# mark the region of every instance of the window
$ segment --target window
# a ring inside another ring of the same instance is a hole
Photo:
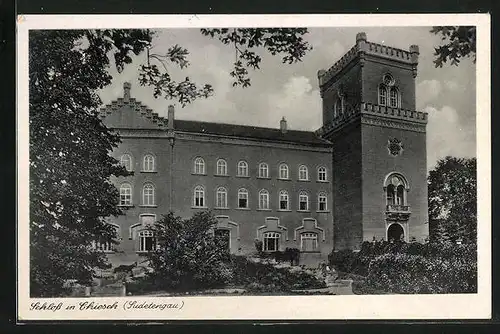
[[[387,194],[386,198],[387,202],[387,205],[391,205],[395,204],[394,187],[394,185],[390,184],[387,188]]]
[[[310,252],[317,251],[318,249],[318,242],[317,233],[302,233],[301,236],[301,250],[306,252]]]
[[[223,159],[219,159],[217,162],[217,175],[227,175],[227,162]]]
[[[129,154],[125,154],[121,156],[120,161],[121,165],[128,171],[132,171],[132,158]]]
[[[199,157],[195,159],[194,164],[194,174],[205,174],[205,161],[200,157]]]
[[[396,189],[396,204],[399,205],[404,205],[404,194],[405,190],[403,185],[398,185]]]
[[[238,208],[248,208],[248,192],[246,189],[242,188],[238,190]]]
[[[126,183],[125,183],[120,186],[120,205],[126,206],[131,205],[132,205],[132,188],[130,184]]]
[[[219,208],[227,208],[227,192],[226,188],[222,187],[218,187],[216,193],[216,207]]]
[[[269,193],[267,190],[263,189],[259,192],[259,209],[265,210],[269,209]]]
[[[246,177],[248,176],[248,166],[247,162],[243,161],[240,161],[238,164],[238,171],[237,175],[239,176]]]
[[[153,231],[148,230],[144,230],[139,232],[139,250],[140,252],[144,252],[151,251],[155,249],[155,244],[156,244]]]
[[[307,181],[309,179],[308,174],[308,169],[305,165],[301,165],[299,168],[299,180],[303,181]]]
[[[389,205],[403,206],[407,205],[406,200],[407,183],[403,176],[396,174],[392,174],[387,177],[384,185],[386,193],[386,204]]]
[[[307,193],[305,192],[300,192],[299,195],[299,210],[302,211],[308,211],[309,209],[309,197]]]
[[[112,240],[102,238],[92,242],[92,248],[99,251],[106,252],[113,252],[115,251],[114,247],[115,245]],[[119,239],[119,227],[113,224],[110,224],[115,231],[115,238],[112,239],[114,240]]]
[[[378,95],[379,101],[379,105],[385,106],[386,104],[387,106],[387,89],[385,85],[381,84],[382,85],[379,85]]]
[[[150,172],[154,171],[155,169],[155,164],[154,157],[151,155],[147,155],[144,157],[143,164],[143,171]]]
[[[396,87],[392,87],[390,91],[390,106],[395,108],[399,107],[399,93],[397,88]]]
[[[155,190],[153,185],[149,183],[147,184],[145,184],[143,188],[143,205],[146,205],[151,206],[155,205],[154,194],[155,196]]]
[[[279,250],[280,234],[281,233],[273,232],[266,232],[268,233],[264,233],[263,247],[263,251],[273,252]]]
[[[282,210],[289,210],[289,196],[287,191],[283,190],[279,192],[279,209]]]
[[[260,163],[259,166],[259,177],[262,178],[269,178],[269,168],[267,164],[265,163]]]
[[[319,193],[318,198],[318,211],[327,211],[327,197],[326,193]]]
[[[344,99],[343,95],[341,95],[337,97],[337,98],[334,105],[334,118],[335,118],[342,115],[344,112]]]
[[[323,182],[327,181],[327,171],[325,167],[319,167],[318,170],[318,181],[322,181]]]
[[[279,165],[279,178],[282,179],[288,179],[289,177],[289,170],[287,165],[283,163]]]
[[[196,207],[203,208],[205,205],[205,192],[204,187],[200,186],[196,186],[194,190],[194,207]]]

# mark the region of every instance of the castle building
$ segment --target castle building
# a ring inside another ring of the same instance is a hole
[[[323,106],[323,126],[315,132],[290,130],[284,117],[277,128],[268,128],[175,119],[173,106],[168,107],[167,118],[161,117],[139,101],[131,97],[131,85],[125,82],[123,97],[102,108],[100,116],[105,124],[121,136],[123,142],[113,153],[133,175],[112,180],[120,191],[120,204],[127,213],[108,222],[117,229],[119,245],[102,244],[97,246],[108,254],[111,264],[128,264],[140,260],[143,255],[154,247],[154,236],[146,227],[170,212],[189,219],[197,211],[210,209],[219,221],[213,232],[228,240],[226,244],[232,254],[254,253],[256,241],[261,241],[263,251],[269,252],[297,247],[301,252],[301,263],[312,264],[325,259],[332,250],[359,249],[363,241],[387,240],[423,241],[427,236],[426,129],[427,113],[415,111],[415,78],[417,74],[418,47],[413,45],[407,51],[369,42],[364,33],[357,33],[355,45],[328,70],[317,71]]]

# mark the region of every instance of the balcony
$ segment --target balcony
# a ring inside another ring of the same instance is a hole
[[[386,206],[386,219],[389,221],[394,221],[401,222],[408,221],[409,218],[411,214],[410,206],[406,205],[405,205],[390,204]]]

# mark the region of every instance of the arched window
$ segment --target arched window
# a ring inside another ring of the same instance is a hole
[[[289,179],[289,169],[287,164],[283,163],[279,165],[279,178],[282,179]]]
[[[390,106],[396,108],[400,107],[400,101],[399,92],[397,88],[398,87],[391,87],[390,92]]]
[[[379,86],[378,93],[378,98],[379,102],[378,104],[383,106],[387,105],[387,88],[384,84],[380,84]]]
[[[303,233],[299,236],[301,236],[301,251],[309,252],[313,252],[318,250],[318,237],[317,233],[313,233],[307,232],[308,233]]]
[[[299,211],[308,211],[309,209],[309,195],[304,191],[303,191],[299,193]]]
[[[129,172],[133,170],[132,157],[128,154],[123,154],[120,159],[120,164]]]
[[[320,192],[318,195],[318,211],[326,211],[328,210],[327,203],[327,194],[323,192]]]
[[[154,184],[148,183],[144,185],[143,190],[143,205],[151,206],[155,205],[155,189],[153,185]]]
[[[343,115],[345,108],[345,104],[344,97],[343,95],[339,95],[336,99],[335,101],[334,108],[334,118],[338,117],[342,115]]]
[[[194,162],[194,174],[205,174],[205,162],[203,158],[199,157],[197,157]]]
[[[227,189],[223,187],[218,187],[216,193],[216,207],[219,208],[227,208]]]
[[[247,162],[243,161],[239,161],[238,164],[238,171],[237,175],[239,176],[246,177],[248,176],[248,166]]]
[[[217,175],[227,175],[227,162],[223,159],[219,159],[217,162]]]
[[[279,209],[282,210],[289,210],[289,196],[287,191],[285,190],[281,190],[279,194]]]
[[[386,177],[384,184],[386,195],[386,206],[393,206],[392,209],[401,209],[401,206],[407,206],[407,192],[409,188],[406,180],[401,174],[392,173]]]
[[[238,190],[238,208],[248,208],[248,190],[243,188],[242,188]]]
[[[205,190],[203,186],[196,186],[194,190],[194,198],[193,196],[194,202],[193,201],[194,207],[202,208],[205,207]]]
[[[266,189],[262,189],[259,193],[259,209],[264,210],[268,210],[269,208],[269,193]]]
[[[145,155],[143,161],[143,171],[147,172],[151,172],[155,170],[155,160],[153,156],[149,154],[147,155]]]
[[[259,177],[262,178],[269,178],[269,168],[267,163],[260,163],[259,166]]]
[[[322,166],[318,168],[318,181],[326,182],[327,180],[327,168]]]
[[[273,252],[279,250],[280,242],[280,233],[274,232],[267,232],[263,234],[263,251]]]
[[[302,164],[299,168],[299,180],[303,181],[307,181],[309,179],[308,174],[308,170],[307,166],[303,165]]]
[[[122,183],[119,190],[120,194],[120,205],[126,206],[131,205],[132,205],[132,189],[131,185],[127,183]]]
[[[145,252],[152,251],[156,248],[156,243],[153,232],[149,230],[144,230],[139,232],[138,237],[139,235],[139,252]]]

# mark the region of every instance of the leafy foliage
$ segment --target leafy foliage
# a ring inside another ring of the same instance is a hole
[[[449,60],[452,65],[459,65],[461,58],[473,58],[474,63],[476,60],[476,26],[434,26],[430,32],[440,36],[444,44],[435,48],[434,54],[436,57],[434,63],[436,67],[441,67]]]
[[[451,157],[447,157],[439,160],[435,168],[429,173],[428,184],[429,215],[430,235],[431,241],[447,241],[456,242],[458,239],[465,243],[475,243],[477,236],[477,195],[476,158],[467,159]]]
[[[313,48],[302,38],[308,32],[306,28],[238,28],[230,29],[226,28],[224,29],[200,29],[203,35],[219,39],[224,45],[232,45],[235,50],[235,59],[233,71],[229,74],[234,78],[233,86],[238,86],[247,87],[251,84],[248,69],[259,69],[262,59],[258,52],[259,49],[264,50],[273,55],[282,55],[282,63],[292,64],[302,60],[306,53]]]
[[[31,30],[29,37],[29,77],[30,173],[30,288],[32,296],[51,296],[64,294],[63,284],[68,279],[77,279],[79,283],[90,283],[95,267],[106,268],[106,261],[104,255],[89,247],[92,241],[112,241],[115,236],[112,228],[104,222],[105,217],[122,213],[117,206],[118,192],[110,181],[111,176],[127,175],[125,171],[109,153],[119,142],[119,138],[108,131],[97,116],[101,101],[95,91],[111,83],[112,78],[108,72],[110,62],[107,54],[112,54],[118,69],[131,62],[131,53],[139,54],[150,41],[152,35],[146,30],[97,31],[83,30],[37,30]]]
[[[206,211],[197,213],[189,219],[183,219],[171,213],[165,216],[152,227],[158,247],[155,251],[151,251],[148,255],[154,273],[150,274],[161,288],[172,290],[187,290],[195,288],[205,288],[222,286],[230,280],[231,276],[229,265],[229,252],[225,250],[223,241],[213,236],[213,228],[217,221],[211,213]]]

